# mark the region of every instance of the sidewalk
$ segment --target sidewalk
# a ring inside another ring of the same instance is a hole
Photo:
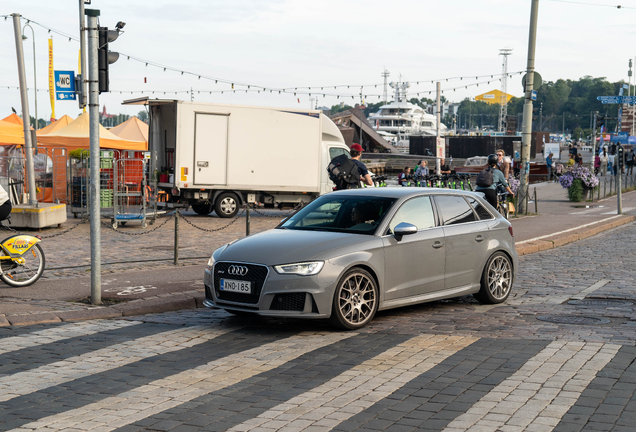
[[[173,266],[174,218],[166,221],[169,216],[164,216],[144,230],[140,226],[127,224],[116,232],[102,224],[102,279],[104,284],[101,294],[106,306],[97,307],[77,302],[90,296],[90,250],[89,225],[72,218],[60,229],[43,230],[40,234],[44,237],[64,232],[70,227],[76,227],[71,231],[58,236],[44,239],[42,244],[46,255],[46,269],[42,279],[33,286],[19,289],[0,286],[0,326],[19,325],[101,318],[109,318],[190,308],[201,307],[203,299],[202,275],[204,266],[212,252],[223,244],[245,235],[245,215],[234,221],[213,216],[199,216],[192,212],[183,212],[186,217],[179,220],[179,266]],[[636,220],[636,191],[623,194],[623,215],[616,215],[616,196],[592,203],[571,203],[567,201],[566,192],[558,183],[531,184],[531,195],[536,186],[539,215],[511,218],[519,255],[523,255],[549,249],[579,240]],[[251,234],[275,227],[282,220],[286,212],[267,210],[262,214],[251,213]],[[534,213],[534,202],[530,201],[529,210]]]

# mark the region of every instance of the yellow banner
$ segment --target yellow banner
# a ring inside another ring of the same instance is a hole
[[[53,41],[51,37],[48,41],[49,43],[49,89],[51,108],[51,121],[55,121],[55,96],[54,77],[53,54]]]

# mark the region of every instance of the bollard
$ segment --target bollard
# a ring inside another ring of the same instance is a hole
[[[603,195],[604,199],[606,197],[607,183],[607,176],[603,176],[604,180],[604,189],[603,187],[604,191]]]
[[[537,199],[537,195],[536,186],[534,189],[534,198],[535,210],[535,214],[538,214],[538,208]]]
[[[179,255],[178,249],[179,245],[179,211],[175,209],[175,219],[174,240],[174,265],[178,265]]]
[[[600,180],[599,183],[597,186],[597,201],[601,200],[600,199]]]
[[[249,205],[246,205],[246,236],[249,236],[250,234],[250,222],[251,224],[250,217],[250,209]]]
[[[613,178],[613,176],[610,176],[610,192],[609,190],[610,195],[612,194]]]
[[[528,211],[529,193],[529,186],[526,187],[525,196],[525,214],[526,216],[528,215]]]

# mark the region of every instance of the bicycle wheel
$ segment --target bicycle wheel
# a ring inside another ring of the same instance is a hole
[[[45,265],[45,256],[39,244],[36,244],[29,250],[24,253],[21,257],[8,260],[2,260],[2,267],[3,273],[0,277],[7,285],[14,287],[26,287],[36,282],[42,275]]]
[[[509,219],[509,207],[507,203],[500,202],[499,204],[498,202],[498,207],[497,209],[499,213],[507,219]]]

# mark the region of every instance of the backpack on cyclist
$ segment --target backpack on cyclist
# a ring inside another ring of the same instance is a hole
[[[327,168],[330,180],[336,185],[336,190],[355,188],[359,186],[359,182],[360,176],[357,164],[345,154],[333,158]]]
[[[489,167],[482,170],[477,177],[476,181],[476,185],[480,187],[488,187],[492,186],[494,181],[493,176],[493,172],[494,168],[493,167]]]

